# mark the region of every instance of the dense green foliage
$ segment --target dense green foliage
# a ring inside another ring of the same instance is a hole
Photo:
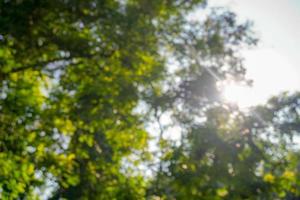
[[[167,199],[298,199],[300,189],[299,174],[299,144],[297,139],[299,132],[299,108],[300,98],[299,94],[290,95],[283,94],[278,97],[271,99],[266,106],[257,107],[250,112],[246,114],[227,105],[218,105],[205,111],[206,120],[203,122],[183,122],[185,133],[183,141],[179,146],[171,146],[164,147],[168,149],[163,157],[163,162],[166,165],[157,177],[159,184],[153,188],[156,195],[165,197]]]
[[[267,105],[257,107],[246,113],[241,111],[235,106],[222,102],[217,85],[218,81],[228,79],[245,82],[245,71],[239,49],[257,44],[249,23],[239,23],[233,13],[217,9],[207,14],[204,1],[197,0],[30,0],[0,0],[0,199],[189,199],[297,199],[300,195],[300,178],[298,174],[299,147],[293,144],[300,128],[300,94],[283,94],[270,100]],[[174,141],[164,136],[169,132],[168,127],[177,127],[181,132],[181,139]],[[154,127],[157,123],[159,127],[158,133],[151,133],[146,127]],[[197,19],[195,11],[205,13],[205,19]],[[162,120],[166,116],[171,123],[167,124]]]

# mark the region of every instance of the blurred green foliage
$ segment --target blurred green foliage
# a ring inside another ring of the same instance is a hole
[[[195,11],[205,13],[205,2],[200,0],[31,0],[0,0],[0,199],[190,199],[296,199],[300,197],[299,178],[299,154],[293,142],[299,131],[299,114],[300,94],[283,94],[270,100],[266,105],[257,107],[246,113],[232,105],[222,102],[217,86],[218,80],[231,79],[247,82],[240,51],[244,47],[255,45],[257,41],[253,35],[250,22],[239,23],[234,13],[217,9],[206,15],[205,20],[198,20]],[[181,140],[175,142],[167,139],[164,134],[168,131],[161,120],[166,114],[172,122],[171,126],[181,127]],[[159,123],[160,131],[150,134],[147,127]],[[153,152],[153,141],[157,141],[156,148]],[[172,71],[171,60],[176,66]]]

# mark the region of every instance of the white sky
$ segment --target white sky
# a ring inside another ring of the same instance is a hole
[[[254,82],[253,89],[236,92],[241,106],[248,106],[263,103],[271,96],[287,90],[291,91],[300,90],[300,0],[209,0],[209,6],[224,6],[235,12],[241,20],[247,19],[254,22],[254,30],[257,34],[260,40],[258,47],[251,50],[244,51],[245,63],[248,72],[247,74]]]

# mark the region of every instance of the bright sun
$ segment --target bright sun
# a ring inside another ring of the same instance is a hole
[[[246,108],[251,106],[255,104],[256,102],[254,97],[253,92],[250,87],[246,86],[233,82],[225,82],[220,85],[220,89],[222,93],[224,100],[225,101],[229,103],[233,103],[237,105],[241,108]]]

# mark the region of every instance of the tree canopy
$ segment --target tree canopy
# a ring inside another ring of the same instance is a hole
[[[300,199],[299,155],[297,140],[300,124],[300,94],[285,93],[270,99],[266,105],[257,106],[245,112],[232,104],[223,102],[218,87],[219,81],[231,79],[251,85],[251,80],[246,80],[241,49],[256,45],[257,40],[249,22],[240,22],[234,13],[221,9],[208,10],[204,0],[32,0],[0,0],[0,199],[121,199],[202,199],[206,200],[231,199]],[[176,128],[180,133],[180,139],[173,140],[167,137]],[[154,132],[149,130],[158,125]]]

